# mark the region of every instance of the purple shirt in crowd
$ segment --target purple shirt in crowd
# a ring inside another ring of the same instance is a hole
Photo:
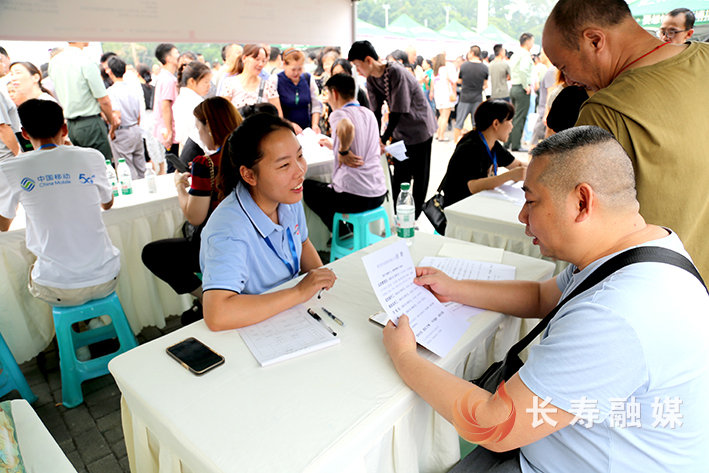
[[[387,192],[383,169],[380,163],[380,139],[376,118],[372,111],[365,107],[360,106],[357,101],[353,100],[329,115],[329,121],[332,130],[334,157],[334,167],[331,185],[336,192],[344,192],[365,197],[378,197],[383,195]],[[339,139],[336,132],[338,122],[344,118],[348,118],[353,124],[355,129],[355,136],[350,149],[354,154],[363,158],[364,164],[357,168],[347,166],[339,162]]]

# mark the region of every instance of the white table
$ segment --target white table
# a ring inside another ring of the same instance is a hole
[[[445,471],[460,458],[457,431],[402,382],[383,347],[381,329],[368,321],[369,316],[380,309],[360,257],[397,240],[393,237],[330,264],[339,278],[332,290],[305,306],[325,306],[346,323],[346,328],[325,320],[337,330],[341,344],[265,368],[260,367],[235,330],[213,333],[201,321],[143,345],[112,360],[109,367],[123,395],[122,404],[123,427],[132,471],[137,472],[378,472]],[[501,354],[520,336],[519,320],[489,311],[473,317],[468,331],[444,359],[421,348],[420,352],[451,373],[472,378],[486,369],[493,346]],[[167,347],[193,335],[226,358],[226,363],[201,377],[192,375],[164,352]],[[550,277],[555,266],[548,262],[505,252],[503,262],[516,266],[518,279],[543,280]],[[435,255],[448,238],[418,233],[411,249],[416,264],[426,255]]]
[[[24,464],[28,473],[41,473],[45,472],[62,473],[76,473],[76,470],[28,402],[24,400],[12,400],[11,404],[13,417],[15,424],[17,438]]]
[[[525,225],[519,221],[518,216],[523,207],[512,202],[478,195],[473,195],[445,208],[444,212],[447,219],[446,236],[457,239],[476,243],[536,258],[541,258],[556,263],[555,275],[566,267],[568,263],[561,261],[552,260],[543,256],[538,247],[532,244],[532,238],[525,235]]]
[[[149,194],[144,180],[133,181],[134,195],[115,197],[113,207],[102,215],[112,242],[121,252],[121,271],[117,289],[117,293],[133,330],[137,333],[144,327],[152,325],[164,327],[166,315],[183,312],[190,305],[190,296],[177,296],[168,285],[155,277],[143,264],[141,258],[142,248],[151,241],[173,237],[180,231],[184,218],[178,202],[172,174],[157,177],[158,193]],[[0,320],[0,330],[19,364],[31,359],[48,346],[54,336],[54,327],[50,305],[32,297],[27,288],[29,268],[36,258],[27,249],[25,243],[25,212],[21,209],[8,232],[0,233]]]

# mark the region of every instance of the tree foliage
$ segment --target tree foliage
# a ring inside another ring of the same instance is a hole
[[[455,19],[467,27],[477,27],[478,0],[361,0],[358,4],[358,18],[362,20],[381,27],[385,27],[385,14],[384,5],[389,5],[389,23],[402,14],[407,14],[418,22],[438,31],[446,26],[446,17],[445,6],[450,6],[449,19]],[[489,0],[489,24],[494,25],[511,36],[517,38],[522,32],[530,32],[539,38],[545,20],[556,0],[518,0],[514,1],[506,0]]]

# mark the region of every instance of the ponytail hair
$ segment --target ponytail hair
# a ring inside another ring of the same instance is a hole
[[[220,201],[229,195],[236,187],[240,181],[245,183],[241,176],[240,168],[244,166],[251,170],[263,157],[263,143],[266,137],[277,130],[286,129],[295,134],[293,127],[290,123],[279,117],[264,113],[257,113],[244,120],[240,126],[226,139],[222,148],[221,160],[217,182],[217,187]]]
[[[474,112],[475,126],[475,131],[486,131],[492,124],[496,118],[501,123],[505,120],[509,120],[514,117],[515,109],[513,105],[504,100],[495,99],[482,102]]]
[[[177,79],[179,87],[186,87],[189,79],[194,79],[197,83],[205,76],[211,72],[210,68],[204,64],[198,61],[194,61],[182,64],[178,70]]]
[[[38,85],[41,91],[52,96],[54,95],[42,85],[43,76],[40,70],[31,62],[27,62],[17,61],[18,62],[13,62],[7,72],[9,75],[9,69],[18,64],[25,68],[29,72],[30,76],[38,75],[39,77]]]

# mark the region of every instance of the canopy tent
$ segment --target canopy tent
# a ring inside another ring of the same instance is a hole
[[[498,28],[493,25],[489,25],[486,29],[479,33],[487,42],[487,43],[492,45],[497,44],[502,44],[508,49],[519,46],[519,41],[513,38],[502,31]]]
[[[292,44],[323,44],[349,47],[354,38],[355,8],[353,0],[310,0],[306,2],[294,2],[287,0],[235,1],[215,0],[199,6],[190,0],[125,0],[118,2],[111,0],[74,0],[70,2],[37,3],[24,0],[2,0],[0,4],[0,39],[33,41],[52,40],[135,42],[137,41],[226,43],[237,42],[243,43],[262,42]]]
[[[396,49],[404,49],[411,41],[410,37],[401,35],[361,20],[357,20],[356,27],[356,40],[367,40],[372,43],[379,54],[387,54]]]
[[[695,15],[695,36],[702,36],[709,33],[709,0],[636,0],[628,4],[631,10],[633,16],[642,27],[649,29],[655,29],[660,27],[663,18],[666,13],[677,8],[687,8],[693,11]]]
[[[455,19],[453,19],[443,28],[438,33],[451,39],[464,41],[468,42],[472,45],[478,43],[484,42],[487,40],[471,28],[466,27]]]
[[[387,31],[395,33],[408,38],[410,43],[416,47],[418,54],[429,58],[437,54],[445,51],[448,56],[464,54],[469,48],[468,43],[462,40],[450,38],[439,33],[418,23],[406,14],[402,14],[389,24]]]

